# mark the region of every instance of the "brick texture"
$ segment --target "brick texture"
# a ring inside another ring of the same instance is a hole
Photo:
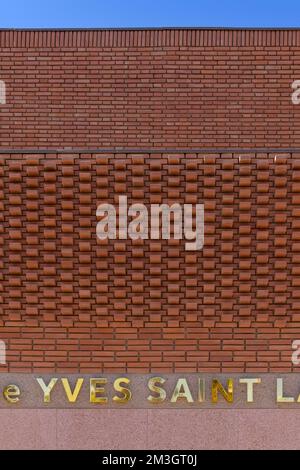
[[[300,30],[163,30],[94,31],[0,31],[0,79],[7,82],[7,105],[0,107],[0,149],[73,148],[141,148],[173,149],[226,148],[283,148],[300,147],[300,107],[291,103],[291,83],[300,78]]]
[[[291,103],[291,82],[300,79],[300,30],[247,30],[155,29],[151,30],[31,31],[0,30],[0,79],[7,83],[7,104],[0,107],[0,335],[8,346],[8,366],[0,365],[1,370],[18,371],[188,372],[205,371],[291,371],[291,342],[300,337],[300,152],[300,107]],[[185,251],[184,240],[119,240],[103,242],[96,239],[96,207],[101,202],[115,203],[119,194],[127,194],[130,202],[158,202],[205,203],[205,246],[201,252]]]
[[[126,371],[130,372],[161,371],[291,371],[291,341],[300,337],[300,154],[208,154],[93,154],[71,154],[1,154],[0,159],[0,277],[0,337],[8,343],[8,370],[13,371]],[[96,207],[102,202],[116,203],[119,194],[127,194],[130,203],[205,203],[205,245],[202,251],[185,251],[184,240],[117,240],[101,241],[96,238]]]

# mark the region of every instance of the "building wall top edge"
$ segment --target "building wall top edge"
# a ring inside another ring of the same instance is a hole
[[[63,48],[140,47],[244,47],[261,46],[265,47],[288,46],[300,46],[300,28],[280,29],[265,29],[203,28],[171,28],[128,29],[60,29],[0,29],[0,48]]]

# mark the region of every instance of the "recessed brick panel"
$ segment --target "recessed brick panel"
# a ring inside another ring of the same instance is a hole
[[[8,371],[83,371],[126,372],[217,371],[291,371],[291,342],[300,336],[300,154],[157,154],[119,154],[1,154],[0,159],[0,277],[0,338],[8,342]],[[185,240],[119,240],[99,241],[96,236],[96,207],[103,202],[118,204],[118,195],[128,195],[128,203],[205,203],[205,243],[202,251],[185,251]]]

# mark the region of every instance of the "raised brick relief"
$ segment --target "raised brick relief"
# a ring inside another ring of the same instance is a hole
[[[201,371],[291,371],[291,343],[300,335],[300,154],[145,154],[120,154],[0,154],[0,254],[0,337],[7,342],[7,368],[11,371],[127,371],[131,372],[178,371],[192,372]],[[115,205],[120,194],[126,194],[130,203],[205,203],[205,245],[201,251],[186,251],[184,240],[98,240],[96,236],[96,206],[104,201]]]

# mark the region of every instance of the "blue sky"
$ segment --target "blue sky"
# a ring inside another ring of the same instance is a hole
[[[126,27],[193,26],[262,27],[300,27],[300,0],[287,1],[281,0],[12,0],[6,1],[2,0],[0,4],[0,28],[46,28],[65,27],[69,28]]]

